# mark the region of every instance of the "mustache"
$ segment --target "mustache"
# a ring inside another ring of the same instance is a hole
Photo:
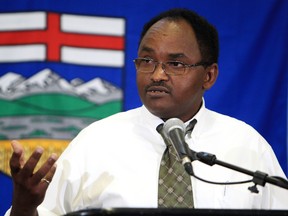
[[[148,84],[150,85],[145,86],[145,91],[148,91],[149,88],[154,87],[161,87],[159,86],[166,88],[170,93],[172,90],[173,89],[164,82],[160,81],[161,82],[155,82]]]

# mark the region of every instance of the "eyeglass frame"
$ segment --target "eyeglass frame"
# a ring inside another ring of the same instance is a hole
[[[199,66],[203,66],[205,68],[211,65],[212,63],[207,62],[203,62],[201,61],[197,63],[193,64],[187,64],[183,62],[179,61],[167,61],[165,62],[157,61],[151,58],[142,58],[140,57],[135,59],[132,61],[136,64],[135,65],[137,72],[145,74],[146,72],[146,74],[150,73],[154,73],[154,72],[159,64],[161,64],[161,67],[165,74],[170,75],[184,75],[186,73],[185,70],[187,68],[194,68]],[[140,71],[137,69],[137,65],[136,61],[138,60],[148,60],[153,62],[154,64],[154,69],[151,71]],[[181,74],[174,73],[168,72],[167,74],[166,68],[166,64],[168,63],[179,63],[183,65],[184,72]]]

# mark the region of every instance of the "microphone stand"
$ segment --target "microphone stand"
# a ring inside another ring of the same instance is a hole
[[[216,164],[236,171],[249,175],[253,177],[252,181],[255,185],[248,188],[251,192],[256,193],[258,193],[257,185],[260,185],[264,187],[266,183],[269,183],[277,186],[283,188],[288,189],[288,181],[283,178],[275,176],[272,177],[265,173],[260,171],[256,171],[254,172],[222,161],[217,159],[215,155],[205,152],[196,152],[188,148],[187,149],[188,156],[191,160],[192,161],[197,160],[206,164],[212,166]]]

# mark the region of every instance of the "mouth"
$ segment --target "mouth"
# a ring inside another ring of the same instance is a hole
[[[170,94],[170,90],[167,88],[163,86],[151,86],[146,89],[146,93],[151,96],[158,97],[164,96],[165,95]]]

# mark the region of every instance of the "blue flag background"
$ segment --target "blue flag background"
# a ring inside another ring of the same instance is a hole
[[[220,42],[219,77],[214,87],[206,93],[205,99],[208,108],[240,119],[251,125],[259,131],[271,145],[286,175],[288,174],[287,165],[287,85],[288,63],[288,1],[284,0],[203,0],[162,0],[154,1],[150,0],[140,1],[127,0],[123,1],[111,0],[99,0],[95,1],[85,0],[64,0],[60,1],[52,0],[31,1],[15,0],[0,0],[0,15],[7,13],[40,11],[45,13],[70,14],[82,16],[122,18],[124,22],[124,43],[122,48],[114,48],[118,50],[122,50],[124,54],[123,65],[92,65],[88,63],[67,62],[46,59],[42,61],[10,62],[0,61],[0,77],[10,72],[21,73],[26,79],[47,68],[54,71],[68,82],[79,79],[86,83],[96,77],[100,77],[117,88],[122,89],[123,97],[119,97],[122,101],[115,110],[107,115],[123,110],[127,110],[142,105],[137,93],[135,79],[136,75],[134,65],[132,61],[137,55],[138,40],[143,24],[153,16],[164,10],[175,7],[183,7],[192,9],[209,20],[219,31]],[[12,182],[10,176],[0,171],[0,214],[2,215],[11,204],[12,196]],[[7,159],[0,153],[0,162]],[[2,105],[0,109],[0,115],[6,110]],[[0,123],[0,133],[3,127]],[[0,22],[0,28],[4,24]]]

